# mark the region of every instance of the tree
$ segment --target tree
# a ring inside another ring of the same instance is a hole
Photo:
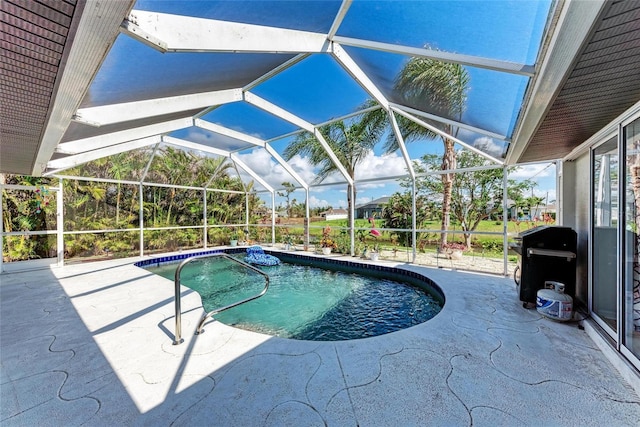
[[[27,191],[2,189],[2,227],[4,232],[25,231],[43,231],[51,228],[47,221],[47,215],[55,217],[55,206],[39,206],[35,191]],[[8,236],[4,238],[3,252],[2,256],[9,261],[51,257],[51,252],[55,253],[55,247],[46,235],[24,235],[22,236]],[[33,186],[44,188],[48,187],[54,183],[52,179],[8,174],[0,174],[0,184],[7,184]],[[54,194],[42,198],[55,200]]]
[[[327,125],[320,129],[322,134],[351,179],[355,178],[356,169],[359,163],[363,161],[379,140],[384,131],[382,126],[374,126],[361,120],[353,120],[349,125],[341,120]],[[313,183],[317,184],[336,172],[338,169],[316,137],[310,133],[305,133],[298,136],[284,151],[284,159],[289,160],[296,155],[307,156],[311,164],[319,169]],[[349,223],[351,223],[351,207],[355,201],[351,199],[351,185],[348,189],[348,201]],[[355,200],[356,190],[354,186],[353,193]]]
[[[144,230],[146,248],[174,248],[195,245],[202,236],[200,229],[203,219],[202,186],[231,191],[206,191],[209,224],[235,222],[244,217],[246,200],[252,213],[260,200],[252,189],[252,183],[242,184],[240,177],[230,177],[227,171],[232,165],[223,158],[214,158],[168,148],[156,151],[151,169],[144,179],[160,184],[184,184],[198,186],[194,189],[174,188],[142,184],[142,207],[145,227],[190,226],[176,230]],[[92,231],[137,228],[140,224],[140,185],[108,181],[102,182],[86,181],[81,179],[63,179],[64,231]],[[38,231],[51,229],[50,221],[55,220],[56,197],[50,193],[45,199],[52,202],[47,208],[38,209],[37,191],[5,190],[3,194],[3,231]],[[67,175],[112,178],[119,180],[140,180],[150,157],[151,150],[137,150],[87,162],[66,171]],[[138,246],[138,233],[103,232],[99,234],[82,233],[65,237],[65,256],[85,256],[120,252],[127,257]],[[3,250],[5,256],[12,260],[51,256],[56,252],[55,241],[48,236],[33,236],[26,233],[22,236],[7,236]],[[0,183],[16,184],[40,187],[56,183],[50,178],[26,177],[0,174]],[[250,194],[237,193],[246,190]]]
[[[394,89],[402,99],[403,103],[441,117],[460,121],[466,106],[469,78],[468,74],[462,65],[425,58],[413,57],[405,65],[396,78]],[[403,117],[398,117],[398,124],[405,141],[410,142],[418,140],[440,138],[445,146],[440,166],[440,170],[454,170],[456,166],[455,140],[443,136]],[[442,189],[441,247],[447,243],[447,231],[450,225],[451,202],[454,177],[454,173],[447,173],[439,176],[442,182]],[[373,125],[382,123],[386,117],[386,111],[376,110],[365,115],[364,122]],[[454,137],[457,135],[457,128],[447,123],[426,119],[429,124]],[[392,132],[385,146],[388,153],[398,149],[398,143]]]
[[[331,205],[323,206],[310,207],[310,216],[315,216],[317,217],[321,215],[321,213],[332,209],[332,208],[333,207]]]
[[[412,195],[410,191],[402,193],[398,192],[392,195],[383,208],[382,215],[386,227],[397,229],[412,229]],[[426,221],[430,213],[430,204],[426,197],[422,196],[416,196],[416,227],[421,228],[423,223]],[[412,233],[400,231],[396,232],[400,245],[408,246],[412,246]],[[416,238],[419,242],[419,233]]]
[[[292,211],[292,207],[290,198],[290,194],[295,191],[295,185],[289,182],[282,182],[282,186],[284,187],[284,191],[278,191],[277,194],[282,197],[285,197],[286,201],[286,207],[287,217],[291,218],[292,214],[291,209]]]
[[[522,181],[517,190],[510,191],[509,198],[513,203],[513,205],[516,209],[515,215],[517,219],[521,218],[521,214],[527,213],[530,216],[532,216],[532,207],[538,206],[544,198],[535,196],[525,197],[525,193],[531,191],[535,186],[535,182],[528,180]]]
[[[451,212],[463,231],[465,246],[469,249],[471,245],[471,233],[476,229],[480,222],[503,210],[503,187],[504,167],[489,169],[477,169],[459,172],[452,184]],[[425,197],[431,198],[441,190],[443,182],[434,175],[427,175],[417,180],[417,191]],[[460,169],[481,167],[490,165],[490,161],[476,154],[466,151],[459,151],[456,155]],[[426,155],[421,158],[421,162],[416,163],[416,172],[423,173],[438,167],[439,163],[438,155]],[[508,180],[507,187],[508,197],[520,195],[524,189],[530,188],[531,183],[527,181],[517,182],[513,180]],[[516,168],[509,168],[510,172]]]
[[[395,88],[401,92],[403,98],[409,105],[424,106],[431,113],[446,118],[460,120],[465,109],[466,104],[469,78],[467,72],[460,64],[450,63],[424,58],[414,57],[404,67],[396,80]],[[442,222],[441,247],[447,243],[447,231],[450,226],[450,219],[452,194],[454,179],[454,173],[441,174],[442,185]],[[456,170],[456,159],[455,144],[452,139],[440,136],[444,145],[444,152],[441,163],[441,170]],[[408,141],[422,137],[434,138],[434,132],[420,126],[411,125],[407,128],[404,136]],[[452,125],[433,121],[431,124],[449,135],[456,136],[457,130]]]
[[[532,196],[531,196],[524,199],[525,205],[528,209],[529,215],[530,220],[534,220],[538,215],[537,214],[537,208],[541,205],[544,200],[544,197]]]

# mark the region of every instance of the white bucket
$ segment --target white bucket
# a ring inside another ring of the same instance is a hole
[[[564,284],[552,281],[545,281],[545,289],[540,289],[537,293],[536,304],[536,308],[539,313],[554,320],[565,321],[572,319],[573,304],[571,296],[564,294]]]

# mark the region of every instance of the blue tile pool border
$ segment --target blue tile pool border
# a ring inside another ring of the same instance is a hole
[[[369,275],[374,275],[394,280],[401,280],[410,283],[428,291],[444,305],[445,299],[444,292],[434,281],[424,274],[415,271],[379,264],[360,262],[356,260],[341,259],[288,252],[272,251],[264,249],[267,254],[273,255],[285,262],[292,262],[331,269]],[[238,247],[234,248],[225,248],[183,253],[147,259],[134,263],[135,266],[143,268],[151,266],[155,267],[170,263],[176,263],[192,257],[221,253],[234,254],[246,252],[246,247]]]
[[[197,256],[209,255],[219,253],[226,253],[231,254],[236,253],[245,252],[247,248],[232,248],[230,249],[217,249],[183,253],[147,259],[134,263],[135,266],[143,268],[151,266],[158,266],[169,263],[173,263]]]

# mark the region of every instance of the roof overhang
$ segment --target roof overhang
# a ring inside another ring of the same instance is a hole
[[[531,84],[514,133],[514,137],[506,158],[508,164],[532,162],[563,158],[618,116],[640,100],[640,4],[636,1],[583,1],[567,0],[558,4],[559,11],[556,22],[551,22],[544,46],[540,53],[539,69]]]
[[[131,12],[136,0],[117,1],[80,0],[74,5],[64,2],[54,2],[49,6],[60,10],[41,11],[47,7],[35,2],[22,2],[20,7],[9,1],[1,2],[4,16],[12,18],[3,23],[7,36],[0,56],[2,117],[0,133],[0,172],[39,176],[63,153],[61,141],[73,120],[90,120],[91,114],[97,114],[103,119],[125,114],[131,118],[121,104],[116,108],[102,107],[78,109],[90,85]],[[640,3],[632,1],[592,1],[560,0],[554,4],[535,69],[519,114],[506,158],[508,164],[559,159],[565,156],[640,99]],[[238,96],[239,88],[222,93],[214,92],[179,98],[188,116],[212,102],[208,98],[230,97],[229,102],[235,102],[237,97],[263,105],[247,91]],[[376,88],[342,51],[339,44],[333,43],[332,52],[361,85],[386,107],[391,104],[376,93]],[[175,97],[147,102],[157,109],[152,119],[141,117],[139,127],[152,125],[148,120],[183,120],[183,116],[170,117],[165,114],[166,106],[172,111],[177,108]],[[312,34],[308,37],[315,43],[304,51],[328,50],[328,46]],[[56,27],[56,31],[42,35],[41,27]],[[368,44],[367,48],[384,50],[390,47]],[[475,66],[492,67],[496,65],[473,62]],[[464,63],[467,59],[454,56],[453,61]],[[343,15],[350,2],[345,2],[339,16]],[[150,135],[139,135],[130,141],[138,141]],[[301,126],[308,131],[313,125]]]
[[[0,55],[0,67],[2,74],[0,101],[2,108],[0,155],[0,172],[39,176],[45,169],[96,73],[119,33],[120,25],[133,6],[135,0],[118,1],[78,0],[75,5],[65,2],[49,2],[47,6],[35,1],[14,3],[7,1],[1,2],[1,9],[6,21],[2,23],[5,34]]]

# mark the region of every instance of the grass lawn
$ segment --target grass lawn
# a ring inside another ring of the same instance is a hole
[[[480,252],[489,257],[502,257],[503,249],[503,241],[502,237],[503,225],[501,221],[487,220],[481,222],[474,232],[497,233],[501,235],[472,234],[472,251]],[[321,239],[323,229],[327,226],[331,226],[331,236],[335,239],[339,239],[341,235],[346,239],[347,220],[315,221],[310,223],[310,238],[313,243]],[[439,237],[440,221],[427,221],[422,228],[435,231],[427,233],[421,233],[419,247],[426,251],[431,250],[435,251]],[[377,244],[381,247],[391,249],[398,246],[395,242],[394,233],[389,231],[382,231],[382,235],[376,239],[365,232],[366,238],[365,244],[370,245]],[[541,221],[535,222],[531,221],[523,222],[508,221],[507,229],[510,236],[515,236],[519,233],[533,227],[546,224]],[[280,233],[302,237],[304,230],[302,225],[291,225],[280,229]],[[450,232],[456,232],[455,237],[448,239],[455,242],[463,242],[460,225],[453,223]],[[372,227],[366,219],[356,219],[355,224],[356,228],[368,229]],[[384,228],[384,220],[376,219],[376,229]],[[510,258],[516,259],[518,255],[510,252]]]

